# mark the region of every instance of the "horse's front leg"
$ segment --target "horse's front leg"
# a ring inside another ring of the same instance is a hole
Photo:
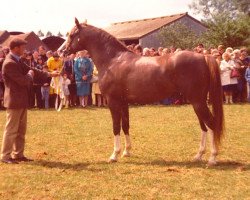
[[[122,128],[125,135],[125,148],[123,152],[122,157],[130,157],[131,143],[129,132],[129,112],[128,103],[124,103],[122,107]]]
[[[109,162],[116,162],[121,151],[120,131],[121,129],[121,106],[117,103],[115,101],[109,100],[109,107],[111,112],[113,124],[114,142],[114,149],[112,154],[109,159]]]

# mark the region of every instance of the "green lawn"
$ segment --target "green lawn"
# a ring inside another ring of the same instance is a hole
[[[154,106],[134,107],[130,108],[131,124],[131,133],[133,148],[131,158],[121,158],[118,163],[109,164],[107,161],[113,149],[113,139],[111,119],[109,110],[95,108],[55,111],[43,111],[35,110],[29,111],[26,153],[28,157],[34,158],[35,162],[16,165],[0,164],[0,199],[37,200],[44,200],[101,199],[208,199],[250,199],[250,175],[249,171],[250,151],[250,105],[233,105],[225,106],[226,133],[218,158],[219,162],[218,166],[208,168],[206,163],[192,163],[192,158],[197,152],[200,140],[200,127],[191,106],[178,106],[174,107]],[[5,112],[0,111],[0,131],[3,132],[5,121]],[[209,155],[209,144],[204,158],[206,162]],[[1,132],[0,142],[3,140]]]

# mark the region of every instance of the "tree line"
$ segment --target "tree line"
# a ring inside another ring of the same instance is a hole
[[[200,43],[204,44],[207,48],[211,47],[215,47],[221,44],[230,47],[236,48],[244,46],[250,49],[250,4],[249,0],[194,0],[189,6],[192,11],[196,14],[200,14],[203,18],[202,23],[208,28],[205,32],[199,35],[190,29],[187,25],[180,23],[175,23],[169,26],[162,28],[159,34],[159,38],[164,46],[173,46],[178,47],[183,49],[192,48]]]
[[[48,37],[53,36],[53,33],[50,31],[48,31],[45,35],[40,29],[37,33],[38,37],[45,37],[43,36]],[[59,31],[57,35],[56,36],[60,37],[64,37],[64,35]],[[68,33],[66,33],[65,35],[67,38],[68,34]]]

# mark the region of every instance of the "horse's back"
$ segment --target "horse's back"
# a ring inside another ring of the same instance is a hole
[[[182,51],[175,54],[171,57],[174,67],[176,76],[176,80],[175,81],[178,86],[178,87],[182,93],[189,97],[196,98],[194,97],[200,98],[204,98],[208,92],[210,75],[209,69],[205,59],[205,56],[202,54],[196,53],[189,51]],[[198,95],[194,95],[195,92]]]

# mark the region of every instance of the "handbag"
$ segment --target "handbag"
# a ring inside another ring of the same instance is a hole
[[[98,81],[98,76],[93,75],[90,81],[90,83],[97,83]]]
[[[240,73],[239,72],[237,69],[233,68],[231,71],[230,77],[232,78],[236,78],[240,77]]]

